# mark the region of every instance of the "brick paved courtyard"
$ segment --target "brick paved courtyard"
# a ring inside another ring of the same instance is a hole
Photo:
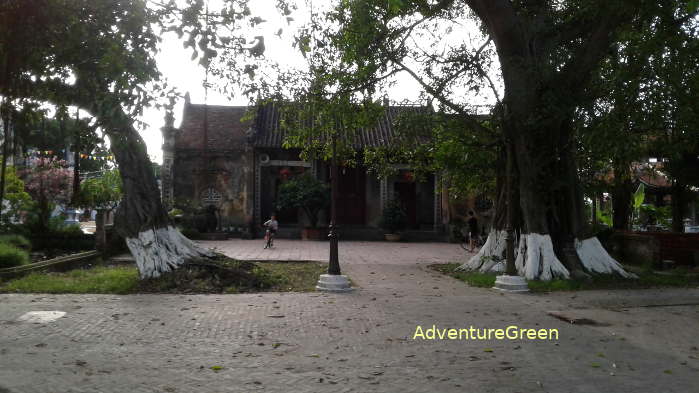
[[[465,257],[458,245],[433,243],[341,242],[340,254],[343,270],[359,288],[351,294],[281,293],[227,295],[0,295],[0,392],[488,392],[695,392],[699,375],[699,338],[699,289],[593,291],[532,295],[504,295],[487,289],[473,288],[427,269],[427,263],[454,261]],[[433,341],[411,340],[417,325],[431,326],[501,328],[512,326],[560,329],[558,341]],[[326,260],[328,243],[281,240],[273,250],[262,250],[261,241],[203,242],[231,256],[243,259]],[[28,311],[66,311],[66,315],[50,323],[23,322],[18,319]],[[598,321],[599,325],[572,325],[546,315],[548,310],[559,310]]]

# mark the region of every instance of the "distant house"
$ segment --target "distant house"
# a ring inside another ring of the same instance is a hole
[[[293,237],[298,236],[299,228],[304,225],[304,217],[296,209],[278,210],[275,203],[280,185],[295,176],[309,172],[319,179],[329,182],[329,169],[326,161],[304,161],[299,158],[299,151],[282,147],[284,136],[281,130],[278,108],[272,103],[253,108],[244,106],[215,106],[191,104],[187,98],[180,127],[175,129],[171,123],[163,128],[162,196],[167,206],[214,206],[218,211],[221,227],[259,227],[272,213],[276,213],[282,226],[281,233]],[[415,237],[427,239],[443,239],[449,214],[446,195],[437,174],[432,174],[418,182],[408,166],[398,166],[397,175],[387,178],[378,178],[369,174],[364,167],[342,167],[339,172],[338,224],[342,226],[342,238],[381,239],[383,233],[378,227],[383,207],[390,200],[398,198],[408,215],[410,233]],[[390,144],[395,134],[394,123],[399,114],[409,111],[431,110],[424,106],[404,105],[400,106],[387,106],[383,117],[372,127],[357,131],[355,145],[358,150],[369,147]],[[248,111],[255,111],[250,121],[241,121]],[[327,224],[327,217],[321,216],[321,225]]]

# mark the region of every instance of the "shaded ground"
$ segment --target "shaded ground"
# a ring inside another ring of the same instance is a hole
[[[285,293],[227,295],[0,295],[0,385],[13,392],[215,392],[305,392],[687,392],[695,390],[699,374],[699,352],[696,328],[699,324],[699,289],[632,290],[565,292],[551,294],[503,295],[488,289],[469,287],[464,283],[429,269],[427,264],[453,261],[460,253],[458,245],[345,242],[340,248],[343,268],[361,288],[351,294]],[[417,325],[427,327],[504,328],[510,326],[559,329],[558,341],[434,341],[412,340]],[[295,258],[309,260],[324,258],[325,243],[280,241],[270,257],[284,256],[284,248]],[[58,310],[67,312],[66,316],[42,325],[17,321],[26,311]],[[231,257],[255,253],[259,242],[234,241],[216,244]],[[599,321],[598,326],[574,326],[546,314],[552,309]]]

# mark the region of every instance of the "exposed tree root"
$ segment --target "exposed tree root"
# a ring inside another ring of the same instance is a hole
[[[203,248],[182,235],[178,230],[171,226],[147,230],[140,232],[137,237],[127,238],[126,243],[135,259],[142,278],[154,278],[171,271],[189,261],[193,261],[205,258],[212,258],[215,254],[211,251]]]
[[[548,281],[554,278],[569,278],[570,275],[568,270],[555,255],[552,242],[550,236],[534,233],[528,233],[520,236],[515,263],[518,273],[530,280],[541,280]]]
[[[585,269],[591,273],[612,274],[617,274],[626,278],[637,278],[637,276],[624,270],[620,263],[610,256],[595,236],[581,241],[576,238],[575,244],[576,251]]]
[[[506,231],[502,230],[491,230],[486,241],[477,254],[471,257],[468,262],[459,267],[460,270],[476,271],[487,272],[492,271],[499,272],[504,271],[504,265],[506,245]]]
[[[221,255],[204,260],[189,261],[181,265],[175,270],[164,273],[156,278],[152,278],[141,281],[139,290],[143,292],[191,293],[211,293],[242,292],[269,288],[274,285],[274,278],[261,269],[256,269],[257,264],[247,261],[236,261]]]
[[[550,235],[531,233],[521,235],[515,251],[515,263],[518,274],[523,276],[530,280],[542,280],[546,281],[556,278],[570,278],[570,272],[555,255]],[[593,274],[617,274],[625,278],[637,278],[634,274],[625,271],[621,265],[608,254],[597,238],[593,237],[581,241],[576,239],[575,246],[577,254],[585,270]],[[479,252],[458,268],[461,270],[502,273],[505,269],[506,231],[491,231],[486,242]]]

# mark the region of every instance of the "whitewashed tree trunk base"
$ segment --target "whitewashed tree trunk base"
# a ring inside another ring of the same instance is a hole
[[[551,239],[549,235],[530,233],[520,235],[518,245],[515,250],[515,263],[518,274],[530,280],[542,280],[546,281],[556,278],[568,279],[571,274],[555,255]],[[624,270],[622,266],[607,253],[597,238],[593,237],[585,240],[575,240],[575,248],[584,268],[590,273],[605,274],[617,274],[626,278],[636,278],[637,276]],[[458,270],[489,272],[505,272],[506,231],[502,230],[498,231],[494,230],[490,232],[486,242],[479,252],[458,268]]]
[[[139,232],[138,237],[126,238],[127,245],[137,264],[141,278],[154,278],[175,269],[189,260],[214,256],[214,253],[199,246],[183,235],[175,227],[168,226]]]
[[[472,256],[469,260],[458,268],[460,270],[488,272],[500,272],[504,271],[505,267],[506,236],[507,232],[503,230],[491,230],[485,243],[481,248],[476,255]]]
[[[610,256],[596,237],[581,240],[575,239],[575,248],[578,255],[584,268],[591,273],[612,274],[617,274],[626,278],[637,278],[637,276],[624,270],[620,263]]]
[[[569,272],[566,268],[555,255],[552,242],[550,236],[534,233],[529,233],[520,235],[517,255],[515,263],[518,273],[530,280],[539,280],[548,281],[554,278],[561,278],[566,279],[570,276]]]

